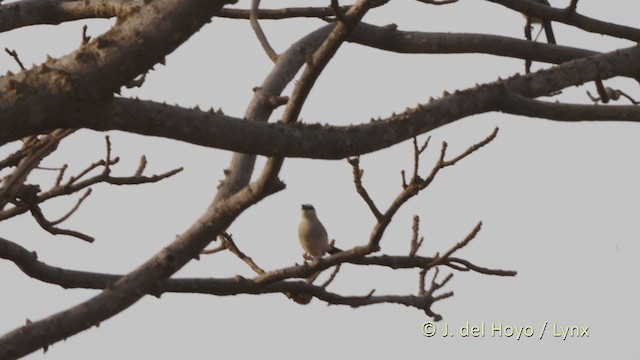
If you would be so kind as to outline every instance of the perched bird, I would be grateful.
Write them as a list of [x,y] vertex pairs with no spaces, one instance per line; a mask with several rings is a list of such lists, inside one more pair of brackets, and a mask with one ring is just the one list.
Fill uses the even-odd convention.
[[299,234],[299,240],[302,247],[305,251],[304,258],[309,260],[322,258],[321,257],[326,253],[334,254],[341,251],[330,244],[326,230],[318,218],[315,210],[313,206],[309,204],[302,204],[302,218],[298,228]]
[[[551,20],[536,18],[535,17],[530,19],[531,24],[532,23],[541,23],[543,28],[545,32],[545,35],[547,39],[547,42],[551,44],[556,44],[556,42],[551,23]],[[536,2],[543,5],[550,6],[549,2],[546,0],[530,0]],[[524,18],[527,18],[526,14]]]

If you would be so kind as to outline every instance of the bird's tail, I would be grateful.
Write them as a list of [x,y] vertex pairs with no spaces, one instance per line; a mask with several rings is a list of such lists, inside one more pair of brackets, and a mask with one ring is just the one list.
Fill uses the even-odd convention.
[[338,253],[342,252],[344,251],[334,246],[330,246],[332,247],[326,252],[332,255]]

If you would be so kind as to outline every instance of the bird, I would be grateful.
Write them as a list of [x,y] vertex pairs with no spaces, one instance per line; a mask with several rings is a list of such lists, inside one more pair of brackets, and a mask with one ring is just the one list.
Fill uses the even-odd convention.
[[[552,44],[556,44],[556,40],[552,28],[551,21],[547,19],[542,19],[533,17],[530,21],[532,23],[541,23],[544,30],[546,38],[548,43]],[[531,0],[537,3],[548,6],[551,6],[547,0]],[[524,15],[526,19],[529,16]]]
[[342,251],[332,245],[329,241],[326,229],[320,221],[313,206],[309,204],[302,204],[301,208],[302,212],[302,217],[298,228],[300,244],[306,253],[302,256],[308,260],[316,260],[321,258],[325,253],[334,254]]

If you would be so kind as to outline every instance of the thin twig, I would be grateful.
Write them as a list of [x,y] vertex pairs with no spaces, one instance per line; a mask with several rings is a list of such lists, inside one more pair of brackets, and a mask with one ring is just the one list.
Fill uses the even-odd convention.
[[361,196],[377,220],[381,220],[383,216],[366,190],[362,184],[362,177],[365,171],[359,168],[359,157],[354,158],[348,158],[347,160],[351,165],[353,169],[353,181],[355,185],[357,193]]
[[257,15],[260,3],[260,0],[252,0],[251,8],[250,13],[250,22],[251,26],[259,41],[263,49],[270,59],[275,63],[277,62],[279,56],[271,46],[262,29],[259,24]]
[[[99,162],[92,164],[86,169],[81,172],[78,176],[71,177],[67,183],[62,184],[58,184],[45,192],[41,193],[37,196],[37,203],[41,203],[54,198],[75,193],[98,183],[105,183],[115,185],[135,185],[158,182],[174,175],[182,171],[182,167],[171,170],[164,173],[150,176],[141,176],[115,177],[101,173],[85,180],[77,181],[87,173],[96,167],[101,165],[105,160],[100,160]],[[26,204],[19,204],[14,207],[0,212],[0,220],[7,219],[23,213],[29,210]],[[112,165],[116,162],[117,158],[112,161]]]
[[322,288],[326,289],[333,281],[336,277],[341,267],[341,264],[337,264],[330,276],[321,286]]
[[[110,138],[107,134],[105,137],[106,149],[106,156],[104,164],[103,174],[107,175],[111,172],[110,167],[112,163],[111,160],[111,145]],[[115,161],[119,160],[117,157]]]
[[140,176],[142,175],[147,164],[147,160],[145,155],[142,155],[140,159],[138,167],[134,175],[135,176]]
[[5,47],[5,52],[14,58],[14,59],[21,69],[22,70],[26,70],[25,66],[23,64],[19,58],[18,54],[17,54],[16,50],[9,50],[9,49]]
[[3,186],[0,190],[0,212],[4,209],[5,205],[15,197],[15,193],[24,182],[33,169],[47,156],[57,149],[58,144],[62,139],[75,131],[72,129],[57,129],[41,139],[37,139],[38,143],[33,145],[25,144],[25,146],[33,146],[33,150],[29,152],[29,155],[23,158],[13,173],[3,182]]
[[54,185],[55,187],[60,186],[61,183],[63,179],[65,173],[68,167],[68,164],[64,164],[60,169]]
[[430,265],[430,267],[442,264],[442,262],[450,257],[454,253],[458,250],[464,247],[472,240],[473,240],[481,229],[482,225],[482,222],[479,222],[473,230],[461,241],[457,243],[442,256],[436,256]]
[[[419,296],[423,296],[426,294],[425,283],[425,278],[427,271],[426,269],[422,269],[419,273],[419,289],[418,294]],[[437,267],[436,270],[437,271],[438,271]]]
[[78,210],[78,209],[84,200],[91,194],[92,190],[91,188],[88,188],[84,194],[80,197],[73,208],[67,212],[67,213],[57,220],[53,221],[49,223],[54,226],[59,224],[65,221]]
[[[465,151],[456,157],[450,160],[444,161],[443,159],[440,164],[442,168],[454,165],[459,161],[465,158],[478,150],[488,144],[495,139],[499,131],[497,126],[490,135],[480,142],[471,146]],[[446,149],[446,143],[444,143],[444,149]]]
[[414,257],[421,246],[424,240],[424,236],[419,238],[419,225],[420,219],[418,215],[413,216],[412,235],[411,246],[410,248],[409,257]]
[[[71,176],[69,179],[63,186],[67,186],[67,187],[72,185],[89,173],[93,170],[101,166],[105,166],[106,165],[106,161],[102,159],[91,164],[77,175],[75,176]],[[118,163],[119,162],[119,158],[115,158],[110,164],[110,165],[114,165]],[[103,171],[103,175],[105,175],[104,173]]]
[[252,258],[248,256],[237,247],[230,234],[223,232],[220,237],[225,244],[227,249],[230,251],[243,261],[255,272],[260,275],[266,273],[263,269],[254,262]]
[[[413,176],[411,182],[415,181],[418,179],[419,167],[419,162],[420,156],[426,149],[427,148],[431,138],[431,136],[429,136],[426,141],[425,141],[421,147],[418,147],[417,141],[417,137],[413,137],[412,140],[413,147],[414,151],[414,171]],[[404,178],[404,173],[403,176],[403,184],[405,179]]]
[[227,249],[227,246],[225,242],[221,242],[221,244],[216,247],[212,249],[206,249],[201,251],[200,254],[203,255],[208,255],[217,253]]
[[20,197],[28,206],[30,211],[34,218],[41,228],[50,233],[54,235],[66,235],[80,239],[85,241],[91,243],[96,239],[90,236],[77,231],[65,229],[61,229],[56,227],[50,222],[46,219],[41,209],[38,205],[36,200],[36,195],[32,193],[31,195]]

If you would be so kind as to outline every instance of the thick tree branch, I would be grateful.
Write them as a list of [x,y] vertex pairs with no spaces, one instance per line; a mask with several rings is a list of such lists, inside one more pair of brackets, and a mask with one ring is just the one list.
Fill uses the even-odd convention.
[[[258,181],[223,201],[217,202],[188,230],[133,272],[117,281],[109,288],[93,298],[78,305],[39,321],[33,322],[6,334],[0,338],[0,359],[15,359],[86,329],[116,314],[131,305],[162,282],[196,256],[211,240],[211,234],[219,234],[245,209],[266,196],[282,189],[283,185],[271,177],[261,177]],[[137,28],[138,34],[160,49],[151,49],[138,45],[138,49],[119,49],[120,55],[105,50],[100,61],[90,61],[97,73],[118,63],[123,56],[135,58],[136,62],[130,69],[132,73],[157,61],[154,57],[165,51],[172,50],[206,22],[211,14],[219,9],[223,3],[211,1],[204,2],[196,0],[187,1],[156,0],[143,8],[138,19],[140,23],[125,21],[113,31],[102,36],[90,44],[99,45],[100,40],[111,39],[115,41],[125,39],[120,31]],[[171,36],[167,36],[163,44],[154,44],[156,37],[163,30],[171,31]],[[103,80],[107,87],[118,82],[119,75],[115,80]],[[48,89],[37,81],[32,85],[42,85],[44,89],[37,88],[46,95]],[[162,21],[163,16],[168,16],[172,21]],[[150,51],[150,54],[139,53],[140,49]],[[87,68],[85,75],[92,75],[92,71]],[[102,43],[103,47],[110,48],[110,44]],[[64,105],[65,101],[60,100],[57,105]],[[151,33],[145,34],[145,30],[152,30]],[[78,58],[68,59],[73,63]],[[127,78],[127,71],[125,67],[124,72]],[[0,88],[4,85],[0,80]],[[93,78],[94,86],[97,79]],[[136,58],[136,53],[142,57]]]
[[480,53],[522,59],[530,59],[534,61],[558,64],[568,61],[597,54],[597,52],[589,50],[564,46],[533,42],[515,38],[495,35],[464,33],[434,33],[414,31],[402,31],[393,26],[381,27],[361,22],[347,37],[347,41],[379,49],[398,53],[421,54],[457,54]]
[[[317,49],[333,27],[333,25],[327,25],[309,34],[291,46],[279,56],[277,62],[260,87],[254,89],[254,95],[245,112],[245,119],[250,120],[244,124],[260,126],[270,126],[266,124],[276,106],[273,100],[280,97],[281,93],[292,80],[306,61],[307,57]],[[225,177],[219,186],[215,201],[223,199],[238,191],[249,183],[255,165],[256,153],[240,150],[233,155],[229,169],[225,170]]]
[[[177,139],[188,141],[203,145],[223,148],[241,151],[248,151],[245,149],[233,149],[232,145],[240,143],[235,140],[231,140],[228,145],[220,145],[212,144],[210,142],[225,141],[215,134],[219,129],[209,129],[213,124],[207,124],[203,116],[195,112],[188,117],[200,124],[194,124],[197,128],[194,134],[180,134],[190,130],[185,127],[181,127],[182,131],[174,132],[177,127],[178,119],[183,119],[186,114],[182,116],[169,110],[168,113],[162,109],[152,108],[145,109],[150,112],[146,113],[140,109],[131,109],[131,105],[127,106],[126,113],[123,113],[123,109],[117,107],[113,109],[101,109],[96,113],[93,105],[85,112],[75,112],[66,116],[57,116],[44,118],[40,115],[35,118],[31,118],[27,121],[19,122],[10,121],[11,117],[3,117],[0,121],[0,143],[20,138],[27,135],[62,126],[66,123],[67,125],[74,124],[74,126],[88,127],[102,130],[118,128],[122,130],[152,135],[174,137]],[[264,86],[258,89],[251,108],[273,109],[273,106],[268,104],[268,99],[279,94],[279,89],[268,91],[270,89]],[[528,57],[532,51],[541,54],[546,54],[546,51],[535,51],[541,47],[558,48],[545,44],[538,44],[519,40],[511,39],[515,45],[520,44],[513,48],[513,53],[517,53],[517,48],[525,48],[532,49],[521,54],[524,57]],[[555,61],[563,61],[569,58],[583,56],[586,51],[577,49],[566,48],[565,50],[561,50],[562,54],[555,55]],[[401,33],[394,31],[388,31],[378,28],[377,31],[383,34],[392,34],[391,37],[380,36],[381,47],[402,38]],[[301,65],[300,61],[304,61],[304,55],[298,53],[297,56],[290,56],[299,59],[296,66],[289,67],[281,66],[276,69],[286,68],[285,72],[274,70],[273,75],[277,74],[279,75],[295,73],[293,70],[299,68]],[[322,155],[318,154],[312,157],[334,158],[346,156],[344,147],[350,147],[352,141],[348,138],[342,137],[342,145],[342,154],[326,154]],[[431,36],[424,34],[424,39],[414,34],[410,37],[417,39],[415,41],[416,51],[429,51],[428,45],[421,49],[421,44],[427,44],[427,41]],[[176,123],[175,127],[170,126],[170,124],[161,125],[156,122],[165,112],[167,116],[164,121],[169,121],[172,117]],[[256,149],[257,152],[265,155],[276,155],[283,154],[282,150],[269,152],[268,149],[262,150]],[[448,36],[440,34],[430,34],[434,37],[440,39],[438,43],[447,44],[446,39]],[[491,39],[487,38],[486,43],[482,43],[478,46],[490,49]],[[272,110],[265,111],[261,110],[261,114],[260,119],[266,119]],[[96,119],[95,125],[81,123],[86,120]],[[452,51],[463,51],[462,47],[457,48],[454,46],[448,49]],[[367,30],[375,29],[376,27],[360,24]],[[364,152],[358,151],[351,151],[347,155],[356,155]],[[108,125],[116,120],[121,123],[112,127]],[[280,131],[275,124],[275,129],[265,129],[269,132]],[[438,45],[439,51],[448,51],[446,45],[444,48]],[[291,143],[287,141],[278,141],[283,145],[290,145]],[[230,123],[222,123],[221,129],[226,128]],[[253,111],[249,111],[247,114],[253,116],[247,119],[254,119]],[[57,114],[52,109],[48,109],[50,114]],[[258,125],[260,129],[255,133],[262,133],[263,129]],[[152,113],[157,114],[153,118],[148,115]],[[283,81],[278,83],[277,88],[281,87]],[[254,144],[261,144],[261,141],[253,141]],[[307,156],[309,155],[297,154],[292,156]],[[328,31],[328,28],[324,28],[321,32]],[[359,32],[359,27],[355,29],[355,33]],[[533,58],[536,60],[544,61],[544,59]],[[264,147],[273,148],[271,144]],[[332,143],[331,147],[340,149],[333,146],[336,145]],[[273,136],[282,136],[275,133]],[[307,142],[303,137],[300,140]],[[110,103],[104,106],[112,106]],[[128,111],[134,111],[128,115]],[[289,75],[288,78],[292,77],[294,75]],[[283,64],[288,63],[283,60]],[[25,116],[29,119],[29,114]],[[141,116],[144,121],[140,121]],[[273,126],[271,125],[261,125],[264,126]],[[318,38],[319,34],[314,36]],[[150,133],[151,130],[156,133]],[[356,130],[352,133],[356,134]],[[163,132],[164,134],[156,132]],[[39,112],[37,114],[43,114]]]
[[308,60],[307,65],[302,74],[297,85],[294,89],[287,104],[282,118],[284,123],[292,123],[296,122],[305,101],[315,82],[332,57],[333,57],[347,36],[358,23],[370,8],[372,0],[360,0],[345,13],[346,22],[338,22],[321,46],[318,49]]
[[0,112],[3,120],[15,122],[22,121],[33,124],[47,116],[62,116],[77,111],[79,106],[91,104],[96,105],[108,100],[111,95],[137,76],[145,73],[156,64],[164,61],[164,57],[175,49],[209,21],[220,8],[233,0],[156,0],[149,3],[102,35],[67,56],[46,63],[15,75],[10,75],[0,78]]
[[[37,254],[26,249],[15,243],[0,237],[0,258],[13,262],[17,266],[28,276],[46,283],[57,285],[64,288],[107,289],[124,276],[123,275],[88,272],[61,268],[49,265],[39,260]],[[218,295],[232,295],[244,293],[262,293],[259,289],[265,285],[250,285],[254,281],[250,279],[244,279],[237,281],[238,277],[225,279],[209,278],[174,278],[168,279],[148,293],[157,297],[166,292],[195,293]],[[413,257],[383,255],[385,256],[371,256],[350,260],[345,262],[357,265],[382,266],[394,269],[428,269],[433,266],[434,258],[417,256]],[[494,269],[488,269],[472,264],[466,260],[452,257],[443,262],[442,266],[448,266],[459,271],[473,271],[487,275],[508,276],[515,276],[517,272]],[[254,290],[248,292],[249,287]],[[271,289],[264,292],[273,292]]]
[[[143,3],[142,0],[23,0],[12,4],[0,5],[0,33],[26,26],[46,24],[59,24],[64,22],[94,18],[107,18],[116,17],[123,18],[139,10]],[[279,9],[258,9],[256,18],[266,20],[276,20],[296,18],[314,18],[327,20],[334,15],[332,7],[290,7]],[[215,17],[250,20],[251,9],[224,8]],[[351,6],[342,6],[341,9],[346,12]]]
[[3,32],[26,26],[44,24],[58,24],[69,21],[91,18],[108,18],[116,16],[122,18],[126,17],[141,8],[143,0],[80,0],[76,1],[60,0],[22,0],[14,3],[0,5],[0,32]]
[[[46,124],[53,128],[64,126],[82,126],[99,130],[115,129],[148,135],[161,136],[211,147],[276,156],[336,159],[363,154],[385,148],[468,116],[491,111],[509,111],[511,98],[507,97],[506,89],[526,97],[533,98],[600,78],[604,79],[616,76],[632,76],[640,74],[640,62],[635,61],[640,55],[640,48],[634,47],[578,60],[524,76],[518,76],[458,92],[379,121],[346,127],[335,126],[271,124],[262,122],[248,122],[195,110],[190,110],[153,103],[131,100],[117,99],[102,108],[89,110],[81,116],[71,116]],[[620,120],[640,121],[640,111],[632,107],[617,107],[601,106],[599,110],[592,113],[584,119],[611,118],[620,114]],[[37,132],[50,129],[42,125],[31,130]],[[13,133],[13,137],[21,137],[29,133],[24,128],[25,132]],[[0,121],[0,128],[10,125]],[[609,108],[617,115],[606,114]],[[7,132],[16,129],[14,124]]]
[[200,253],[211,240],[211,234],[221,233],[246,208],[268,195],[282,189],[282,185],[262,179],[212,207],[185,232],[172,243],[164,248],[133,272],[119,279],[104,291],[92,298],[78,305],[44,319],[27,324],[0,337],[0,359],[15,359],[66,338],[99,323],[123,310],[134,303],[147,293],[155,291],[161,283]]
[[[357,23],[359,22],[369,9],[371,0],[359,0],[343,15],[347,22],[338,22],[322,43],[306,61],[307,66],[304,69],[294,88],[284,111],[282,118],[283,124],[292,124],[297,122],[301,110],[308,96],[316,81],[326,66],[337,51],[344,41],[346,36]],[[279,172],[282,166],[284,159],[283,157],[270,157],[263,171],[263,177],[272,177]]]
[[[291,7],[279,9],[260,9],[257,13],[257,18],[267,20],[276,20],[292,18],[316,18],[325,19],[334,15],[334,13],[331,7],[327,6],[328,7]],[[217,16],[222,18],[243,19],[250,19],[250,10],[233,8],[224,8]],[[347,11],[349,7],[347,6],[340,7],[343,11]]]
[[601,21],[575,13],[575,8],[570,7],[565,9],[561,9],[539,4],[535,1],[511,0],[487,0],[504,6],[532,17],[551,20],[560,22],[577,27],[586,31],[600,34],[604,34],[620,38],[628,39],[635,42],[640,42],[640,29],[625,26]]
[[[415,307],[438,319],[430,305],[454,293],[433,294],[449,282],[452,274],[437,282],[438,266],[502,276],[514,276],[515,272],[482,268],[450,255],[471,241],[480,230],[479,226],[442,256],[428,258],[415,255],[419,245],[415,239],[410,256],[371,256],[380,249],[381,238],[399,207],[431,183],[441,169],[455,164],[494,139],[496,132],[459,155],[447,160],[445,142],[435,168],[422,180],[415,158],[414,176],[383,215],[368,195],[364,197],[378,221],[371,233],[367,244],[303,265],[265,272],[227,238],[224,248],[233,251],[260,275],[252,279],[168,279],[195,257],[248,207],[285,187],[277,176],[285,156],[340,158],[379,150],[467,116],[492,111],[533,112],[534,98],[589,81],[621,76],[639,77],[639,47],[598,55],[589,51],[488,37],[482,39],[505,42],[481,48],[474,41],[478,37],[399,32],[392,26],[381,28],[357,24],[370,6],[388,2],[360,0],[339,17],[341,21],[311,33],[279,57],[271,74],[256,91],[244,117],[249,121],[201,111],[113,97],[113,93],[160,62],[221,10],[228,1],[204,0],[160,0],[146,1],[97,0],[75,1],[25,0],[0,7],[0,32],[35,22],[66,21],[72,18],[119,16],[118,22],[108,33],[85,43],[73,54],[0,79],[0,143],[58,128],[118,129],[142,134],[164,136],[203,145],[237,151],[216,196],[208,209],[191,227],[129,275],[115,275],[88,273],[52,268],[21,247],[0,238],[0,256],[14,262],[28,275],[65,286],[82,282],[104,291],[88,301],[39,321],[28,324],[0,337],[0,359],[14,359],[86,329],[122,311],[146,294],[160,294],[166,291],[209,293],[219,295],[271,293],[307,294],[333,304],[360,306],[388,302]],[[564,64],[526,76],[518,76],[450,94],[379,121],[350,127],[326,127],[295,124],[312,86],[342,42],[348,40],[395,52],[447,53],[476,51]],[[344,296],[326,291],[325,287],[293,280],[345,263],[421,269],[419,295]],[[53,227],[39,211],[38,203],[52,194],[33,192],[28,200],[11,183],[0,191],[0,200],[13,202],[16,207],[2,212],[31,210],[49,227]],[[266,123],[275,108],[284,103],[281,93],[305,62],[307,66],[287,103],[282,124]],[[92,181],[76,179],[62,185],[63,166],[56,184],[57,191],[79,191]],[[586,18],[589,22],[578,25],[593,28],[606,25],[609,32],[637,36],[637,29],[618,27]],[[250,183],[257,153],[271,156],[258,181]],[[112,163],[109,146],[103,172],[96,180],[117,183],[122,179],[109,176]],[[572,1],[569,10],[564,10],[565,22],[587,21],[575,13],[576,1]],[[538,17],[556,20],[558,9],[534,9],[529,17],[537,11],[551,12]],[[7,166],[28,158],[30,154],[20,154],[1,165]],[[436,268],[428,290],[425,270]],[[14,11],[13,22],[4,25],[5,11]],[[255,24],[261,13],[255,4],[251,17]],[[538,111],[554,111],[564,117],[560,110],[541,106]],[[143,161],[133,178],[140,178],[145,165]],[[637,122],[638,110],[626,109]],[[335,0],[333,12],[339,11]]]
[[640,121],[640,106],[634,105],[592,105],[560,103],[541,101],[528,98],[507,90],[505,102],[502,112],[511,114],[568,122],[601,121],[612,121],[616,122],[629,121],[637,122]]

